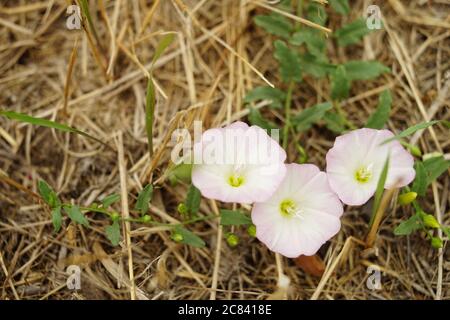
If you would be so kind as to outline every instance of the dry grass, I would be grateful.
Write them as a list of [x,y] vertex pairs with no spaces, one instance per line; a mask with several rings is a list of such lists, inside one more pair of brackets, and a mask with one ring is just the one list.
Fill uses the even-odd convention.
[[[127,227],[120,247],[111,247],[103,232],[108,221],[100,216],[92,216],[91,227],[84,228],[68,223],[59,234],[52,233],[50,215],[35,196],[37,179],[49,181],[64,200],[86,205],[110,193],[122,193],[122,215],[127,215],[136,193],[152,178],[158,184],[151,210],[155,219],[164,222],[177,221],[176,205],[185,199],[187,185],[172,186],[161,178],[169,163],[171,131],[178,127],[191,127],[193,119],[201,119],[207,127],[246,118],[247,111],[241,101],[248,90],[267,81],[279,85],[277,66],[271,52],[272,38],[252,23],[252,16],[267,10],[253,1],[223,0],[103,1],[105,9],[90,0],[99,41],[96,54],[86,32],[66,30],[64,14],[69,1],[58,0],[16,1],[2,0],[0,4],[0,105],[7,109],[52,119],[75,126],[109,143],[113,148],[109,149],[84,138],[0,119],[0,173],[8,176],[0,181],[0,299],[188,299],[259,299],[287,297],[291,299],[450,299],[450,269],[448,245],[438,251],[419,235],[400,238],[393,236],[392,229],[411,212],[409,208],[389,207],[376,244],[378,256],[364,251],[358,240],[365,238],[370,204],[360,208],[346,208],[341,232],[318,253],[328,265],[322,280],[303,273],[292,260],[278,259],[261,244],[240,232],[243,240],[239,248],[231,249],[217,237],[222,232],[215,221],[196,223],[195,228],[208,244],[202,250],[172,243],[166,229],[132,224]],[[388,86],[393,92],[393,111],[387,127],[397,132],[413,124],[433,118],[450,120],[449,98],[450,74],[450,7],[447,1],[411,1],[389,0],[381,3],[387,29],[367,36],[363,44],[348,49],[330,48],[333,62],[375,57],[394,71],[374,81],[356,83],[343,109],[355,124],[362,125],[376,106],[378,94]],[[150,62],[161,32],[177,31],[176,40],[156,64],[154,74],[159,90],[154,134],[155,158],[149,162],[144,119],[146,75],[142,68]],[[335,136],[320,124],[305,133],[295,137],[305,148],[312,162],[324,168],[324,156]],[[432,186],[422,204],[424,208],[449,226],[449,173]],[[425,152],[441,151],[450,158],[450,132],[438,125],[411,138]],[[294,92],[293,109],[298,110],[328,99],[326,82],[307,78],[301,89]],[[372,292],[366,288],[366,266],[377,264],[383,271],[382,290]],[[82,289],[76,292],[67,289],[65,269],[70,264],[82,265]],[[362,14],[370,1],[352,1],[352,18]],[[215,212],[218,204],[202,199],[201,215]],[[264,115],[281,124],[284,118],[279,112],[264,109]],[[290,279],[290,288],[277,290],[277,282],[283,273]],[[341,17],[331,13],[328,28],[335,30],[341,23]],[[293,161],[299,156],[291,143],[289,158]]]

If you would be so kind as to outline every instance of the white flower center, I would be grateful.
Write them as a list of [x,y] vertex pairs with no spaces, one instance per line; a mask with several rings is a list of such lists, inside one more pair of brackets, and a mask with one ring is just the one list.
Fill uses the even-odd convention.
[[303,219],[302,215],[303,211],[302,209],[298,208],[298,206],[296,202],[290,199],[284,199],[280,204],[279,211],[280,209],[280,214],[285,217]]
[[373,174],[373,164],[369,164],[368,166],[362,166],[358,169],[356,170],[355,175],[355,179],[360,183],[366,183],[372,178]]
[[239,187],[243,185],[245,181],[244,174],[245,165],[241,164],[239,164],[234,166],[233,171],[228,175],[227,180],[228,184],[232,186],[233,187]]

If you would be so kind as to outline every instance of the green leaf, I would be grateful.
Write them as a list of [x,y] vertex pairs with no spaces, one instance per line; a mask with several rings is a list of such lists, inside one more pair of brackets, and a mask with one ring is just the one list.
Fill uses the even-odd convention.
[[420,161],[416,161],[414,166],[416,172],[415,179],[412,186],[412,190],[418,194],[420,196],[424,196],[427,188],[427,174],[424,166],[422,162]]
[[103,208],[107,208],[109,207],[116,202],[120,200],[121,196],[118,194],[112,194],[107,196],[102,200],[101,201]]
[[371,32],[371,30],[367,28],[366,21],[362,18],[356,20],[351,23],[345,25],[341,28],[337,30],[334,34],[337,39],[339,46],[345,46],[359,42],[362,38],[364,36]]
[[292,26],[287,18],[279,14],[274,13],[269,15],[260,15],[256,16],[254,20],[257,25],[265,29],[269,33],[285,38],[289,38],[292,31]]
[[370,225],[372,225],[376,215],[381,202],[384,189],[386,182],[389,166],[389,161],[390,163],[389,155],[385,161],[382,171],[378,180],[374,199],[372,215],[370,221]]
[[280,72],[282,80],[287,83],[291,81],[299,82],[302,80],[301,67],[299,58],[296,52],[288,47],[285,42],[278,40],[274,42],[275,51],[274,56],[278,60],[280,67]]
[[422,229],[421,219],[419,215],[415,214],[407,220],[399,224],[394,230],[394,234],[397,236],[403,236],[408,235],[417,230]]
[[96,40],[99,41],[99,38],[95,27],[93,23],[92,17],[90,13],[88,2],[88,0],[81,0],[79,1],[81,8],[81,10],[88,22],[89,27],[93,34]]
[[329,0],[329,2],[334,11],[342,15],[346,15],[349,14],[350,10],[350,6],[349,5],[348,0]]
[[61,202],[58,197],[55,191],[43,180],[39,180],[38,183],[38,191],[41,196],[46,203],[51,207],[49,208],[54,208],[61,205]]
[[180,242],[197,248],[201,248],[205,246],[205,242],[202,239],[192,232],[179,225],[177,225],[174,229],[174,231],[182,236],[182,238]]
[[304,110],[299,114],[292,119],[292,124],[296,126],[298,132],[304,131],[309,129],[313,124],[322,119],[326,112],[332,108],[332,104],[329,102],[324,102],[326,103],[321,103],[313,106]]
[[240,211],[235,210],[231,210],[221,209],[220,212],[221,217],[220,224],[223,225],[247,225],[252,223],[252,222],[251,218],[247,215]]
[[145,215],[148,211],[149,206],[149,202],[151,201],[153,193],[153,185],[149,184],[148,184],[139,192],[137,200],[135,206],[135,210],[140,211],[141,215]]
[[105,232],[107,237],[113,246],[117,246],[119,244],[121,235],[120,232],[120,225],[118,221],[114,221],[113,223],[105,228]]
[[419,130],[428,128],[429,127],[439,122],[439,120],[434,120],[432,121],[419,123],[406,129],[397,135],[382,142],[382,144],[383,144],[396,140],[404,138],[414,133]]
[[334,112],[328,111],[327,111],[324,116],[324,120],[328,129],[336,133],[340,134],[345,131],[346,127],[345,126],[345,120],[342,115],[339,114]]
[[260,100],[271,100],[271,107],[277,108],[281,108],[286,98],[286,93],[278,89],[267,86],[261,86],[255,88],[247,93],[244,99],[244,103],[249,103]]
[[275,129],[276,125],[265,119],[263,117],[259,111],[259,110],[254,108],[250,108],[250,113],[249,111],[248,119],[251,125],[256,125],[264,129],[268,130]]
[[71,220],[77,223],[85,226],[89,226],[89,222],[82,212],[81,211],[79,207],[75,205],[74,205],[69,208],[65,208],[65,210]]
[[307,74],[310,74],[316,78],[322,78],[333,71],[337,68],[335,66],[308,53],[304,54],[300,54],[299,57],[300,63],[304,72]]
[[390,69],[381,63],[377,61],[351,61],[344,63],[344,65],[347,73],[347,77],[351,80],[368,80],[376,78],[384,73],[389,73]]
[[201,198],[201,194],[199,190],[193,185],[191,185],[188,191],[187,196],[186,203],[185,203],[189,214],[194,215],[198,213],[200,205]]
[[449,238],[450,240],[450,227],[441,227],[442,231],[446,234],[447,238]]
[[57,207],[53,209],[52,210],[52,223],[54,228],[54,232],[57,233],[61,229],[62,223],[61,207]]
[[66,125],[57,122],[51,121],[46,119],[38,118],[21,113],[10,111],[6,111],[0,110],[0,116],[4,116],[9,119],[44,127],[51,128],[64,132],[68,132],[77,134],[93,140],[100,143],[105,146],[110,147],[110,146],[106,144],[102,141],[82,131]]
[[303,28],[298,31],[294,33],[289,42],[294,45],[300,45],[305,44],[310,54],[319,57],[323,57],[325,52],[326,46],[326,41],[322,33],[318,31],[307,28]]
[[382,129],[387,122],[388,121],[391,109],[392,98],[391,94],[389,90],[386,90],[381,93],[376,111],[374,112],[368,120],[366,126],[368,128],[378,129]]
[[306,12],[308,20],[312,21],[313,22],[322,26],[324,26],[326,22],[328,17],[325,10],[324,6],[320,4],[312,2],[307,7]]
[[151,70],[153,67],[153,66],[160,57],[167,47],[172,43],[174,38],[176,34],[173,32],[165,34],[159,42],[155,50],[155,53],[154,53],[151,65]]
[[431,184],[434,181],[442,174],[448,170],[450,166],[450,160],[445,160],[444,156],[436,156],[438,157],[433,157],[423,161],[423,163],[427,176],[427,186]]
[[342,100],[348,97],[350,89],[351,83],[347,75],[345,67],[343,65],[339,65],[331,74],[331,96],[333,100]]
[[179,180],[189,183],[191,182],[192,169],[193,165],[188,163],[187,164],[183,163],[181,163],[177,165],[172,169],[171,170],[169,174],[169,179],[172,180],[178,181]]

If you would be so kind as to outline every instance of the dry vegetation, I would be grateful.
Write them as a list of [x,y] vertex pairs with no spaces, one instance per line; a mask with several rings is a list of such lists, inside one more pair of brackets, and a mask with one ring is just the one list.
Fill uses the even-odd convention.
[[[90,1],[99,42],[95,55],[85,31],[69,31],[65,25],[65,11],[70,1],[56,0],[16,1],[1,0],[0,5],[0,104],[2,108],[58,121],[83,130],[110,144],[110,149],[82,137],[0,118],[0,299],[128,299],[136,294],[136,299],[254,299],[281,298],[287,293],[276,289],[279,273],[275,256],[256,240],[239,231],[243,243],[233,249],[227,246],[216,221],[201,222],[191,226],[208,244],[204,249],[197,249],[172,242],[165,227],[149,227],[131,223],[119,247],[111,247],[103,228],[109,223],[103,216],[90,214],[91,226],[87,228],[66,222],[61,233],[54,234],[49,213],[36,195],[37,179],[45,179],[65,201],[85,205],[114,192],[126,195],[116,207],[125,216],[133,206],[138,192],[151,178],[157,187],[151,207],[154,220],[173,223],[180,218],[175,206],[185,199],[187,184],[172,185],[163,178],[170,161],[170,134],[176,128],[192,127],[192,120],[203,120],[206,128],[245,118],[248,112],[242,100],[248,90],[264,83],[261,74],[277,86],[281,85],[272,51],[273,38],[253,23],[253,15],[269,11],[255,1],[231,0]],[[378,59],[393,70],[374,81],[356,82],[342,108],[356,125],[363,125],[376,106],[379,93],[389,87],[393,93],[393,111],[387,127],[396,132],[428,119],[450,119],[450,5],[446,0],[389,1],[379,1],[387,28],[367,36],[362,44],[345,49],[332,47],[330,59],[336,63],[352,59]],[[293,260],[283,259],[278,265],[291,281],[287,296],[291,299],[450,299],[450,269],[448,244],[436,251],[419,233],[409,237],[395,237],[391,230],[410,213],[410,208],[389,207],[376,244],[378,255],[365,251],[356,239],[365,239],[371,203],[361,208],[346,207],[342,231],[318,252],[328,267],[323,278],[313,277],[297,267]],[[146,75],[143,69],[150,63],[161,32],[178,32],[174,42],[157,62],[153,75],[159,87],[154,134],[155,157],[149,160],[144,117]],[[324,156],[336,136],[320,124],[304,133],[294,137],[304,146],[311,162],[324,168]],[[427,211],[434,214],[446,225],[450,225],[449,176],[447,171],[430,189],[422,204]],[[450,131],[438,125],[410,137],[425,153],[438,151],[450,156]],[[298,110],[329,99],[327,82],[306,78],[301,90],[294,91],[293,109]],[[66,288],[66,267],[72,264],[82,265],[82,289],[74,292]],[[381,266],[383,290],[371,291],[366,288],[366,268],[370,264]],[[344,18],[330,12],[329,28],[334,29],[344,20],[360,16],[371,1],[352,1],[352,15]],[[277,123],[283,124],[283,114],[263,108],[263,115]],[[216,204],[202,198],[201,215],[217,211]],[[299,156],[292,144],[288,153],[291,162]]]

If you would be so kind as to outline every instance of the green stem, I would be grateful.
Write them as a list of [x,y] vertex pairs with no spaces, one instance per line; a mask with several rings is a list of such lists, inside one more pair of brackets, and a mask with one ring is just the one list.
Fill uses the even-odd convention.
[[346,114],[343,110],[339,101],[334,101],[333,104],[335,107],[338,113],[342,118],[344,122],[344,124],[352,130],[354,130],[358,128],[349,120],[347,118]]
[[283,148],[286,149],[287,147],[289,133],[289,129],[291,124],[290,115],[291,111],[292,93],[295,83],[291,80],[289,84],[287,95],[285,103],[285,124],[283,130]]

